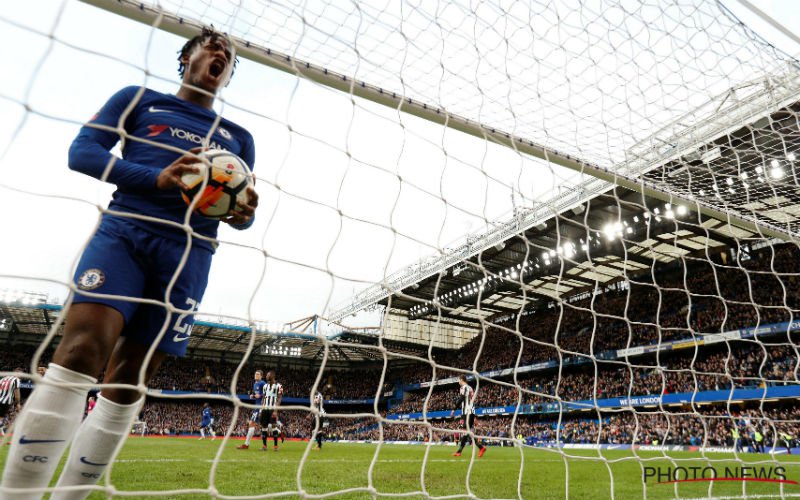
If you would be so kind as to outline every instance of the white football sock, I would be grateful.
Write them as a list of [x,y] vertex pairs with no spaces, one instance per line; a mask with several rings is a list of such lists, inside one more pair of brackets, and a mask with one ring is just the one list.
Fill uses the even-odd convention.
[[[60,459],[80,424],[89,387],[66,387],[52,384],[68,383],[95,384],[97,379],[65,368],[51,362],[42,383],[38,384],[26,402],[14,425],[14,436],[6,462],[2,483],[4,488],[42,488],[47,487]],[[21,493],[4,492],[0,496],[5,500],[32,500],[39,499],[45,494],[41,492]]]
[[202,440],[205,436],[205,428],[201,428],[200,430],[201,438]]
[[[75,437],[67,461],[56,486],[95,485],[109,464],[113,461],[118,446],[127,436],[141,405],[141,400],[129,405],[124,405],[113,402],[98,394],[96,406],[80,427]],[[53,493],[50,500],[81,500],[87,497],[92,490],[86,489]]]
[[247,433],[245,443],[245,445],[249,446],[251,440],[255,432],[255,428],[253,427],[249,427]]

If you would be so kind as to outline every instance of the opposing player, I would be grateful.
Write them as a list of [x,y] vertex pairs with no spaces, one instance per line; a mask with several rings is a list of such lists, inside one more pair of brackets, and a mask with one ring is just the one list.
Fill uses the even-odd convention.
[[312,403],[313,407],[319,412],[319,417],[322,421],[321,429],[316,432],[315,438],[317,445],[316,450],[321,450],[323,445],[325,434],[329,425],[324,408],[324,399],[321,392],[317,391],[313,398]]
[[20,412],[21,406],[20,380],[18,374],[24,373],[22,368],[16,368],[14,374],[6,376],[0,379],[0,419],[5,422],[11,408],[15,408],[17,412]]
[[263,390],[262,407],[260,418],[262,441],[262,451],[267,451],[267,437],[270,436],[274,439],[274,451],[278,451],[278,439],[281,433],[279,417],[277,409],[280,405],[283,393],[282,385],[276,381],[275,374],[271,369],[266,375],[266,383]]
[[208,430],[213,440],[215,439],[215,432],[213,428],[214,420],[211,409],[210,405],[207,403],[205,403],[202,409],[201,419],[200,430],[201,437],[199,439],[204,439],[206,430]]
[[[458,377],[459,389],[459,394],[456,401],[456,408],[451,411],[451,417],[454,416],[456,409],[460,409],[462,413],[461,415],[464,431],[461,436],[458,450],[452,456],[460,457],[466,444],[473,442],[472,434],[475,422],[474,403],[475,392],[467,382],[466,376],[462,374]],[[483,443],[479,443],[479,447],[478,458],[482,457],[486,451],[486,447]]]
[[[178,72],[182,79],[180,88],[174,96],[141,87],[128,87],[118,91],[82,129],[73,142],[69,154],[69,168],[116,185],[117,189],[77,267],[62,339],[44,376],[22,410],[5,465],[2,486],[12,488],[46,488],[68,444],[73,443],[57,487],[96,484],[130,429],[143,399],[142,391],[168,354],[183,356],[189,340],[195,313],[206,289],[219,221],[188,213],[180,192],[182,174],[199,171],[194,153],[207,146],[238,154],[252,169],[255,157],[253,137],[245,129],[215,113],[213,106],[217,92],[227,84],[236,66],[227,37],[208,29],[188,41],[180,51]],[[248,200],[221,221],[239,230],[251,226],[258,200],[255,190],[248,188]],[[81,423],[86,395],[105,368],[105,383],[116,385],[102,389],[93,412]],[[51,495],[52,500],[85,499],[90,489],[58,490]],[[10,499],[40,499],[42,493],[3,494]],[[122,158],[115,157],[110,151],[120,141]],[[152,345],[155,352],[144,365]]]
[[[263,379],[263,374],[262,370],[256,370],[254,377],[253,391],[250,395],[250,398],[255,401],[256,406],[260,408],[262,403],[264,387],[266,383]],[[245,443],[237,447],[237,449],[249,449],[250,442],[256,430],[260,425],[260,409],[255,409],[251,413],[249,420]]]
[[148,431],[147,424],[145,418],[145,413],[146,413],[144,409],[142,409],[137,416],[132,424],[131,433],[136,433],[137,428],[142,438]]

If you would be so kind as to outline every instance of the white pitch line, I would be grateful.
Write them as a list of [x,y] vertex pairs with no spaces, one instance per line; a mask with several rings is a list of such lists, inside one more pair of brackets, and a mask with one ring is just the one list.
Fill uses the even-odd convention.
[[787,493],[783,495],[763,494],[757,494],[754,496],[749,495],[747,496],[732,496],[710,497],[707,496],[694,498],[687,498],[682,500],[745,500],[768,499],[780,499],[792,497],[800,497],[800,493]]
[[[212,463],[216,460],[210,459],[195,460],[185,459],[172,459],[164,458],[162,459],[117,459],[114,463],[172,463],[201,462]],[[311,463],[340,463],[344,462],[351,463],[371,463],[371,459],[358,460],[338,459],[311,459]],[[422,463],[422,460],[406,459],[378,459],[377,463]],[[426,463],[458,463],[470,459],[466,457],[463,459],[428,459]],[[218,463],[253,463],[255,460],[241,459],[222,459],[215,462]],[[282,459],[278,459],[268,458],[269,462],[292,463],[298,462],[298,460]],[[490,460],[492,463],[519,463],[519,460],[500,459]],[[546,460],[537,460],[536,463],[545,462],[562,462],[562,460],[556,460],[548,459]],[[487,459],[481,459],[482,462]]]

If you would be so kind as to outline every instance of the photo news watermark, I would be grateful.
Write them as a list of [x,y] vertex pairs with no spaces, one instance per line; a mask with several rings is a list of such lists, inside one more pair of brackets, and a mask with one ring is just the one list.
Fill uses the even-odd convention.
[[673,484],[678,483],[727,481],[732,482],[763,482],[799,485],[798,481],[787,479],[785,466],[727,466],[723,467],[703,466],[654,467],[646,466],[643,470],[642,480],[645,485]]

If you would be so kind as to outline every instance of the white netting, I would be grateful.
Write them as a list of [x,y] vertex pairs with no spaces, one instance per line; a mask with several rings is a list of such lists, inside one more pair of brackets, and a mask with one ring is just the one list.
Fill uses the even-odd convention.
[[[77,129],[110,94],[131,83],[174,92],[175,49],[201,25],[230,33],[243,60],[215,110],[255,136],[257,186],[262,199],[256,225],[245,233],[220,232],[216,261],[185,360],[169,360],[153,380],[136,388],[149,397],[135,429],[138,433],[196,431],[201,401],[209,401],[226,438],[211,448],[146,438],[131,441],[96,488],[96,495],[253,497],[364,496],[527,498],[543,496],[585,498],[796,496],[797,463],[779,456],[799,438],[797,321],[800,259],[796,243],[800,195],[795,166],[800,147],[800,72],[796,61],[760,39],[719,3],[700,1],[652,2],[368,2],[164,1],[155,6],[135,2],[91,0],[116,15],[74,1],[0,14],[5,45],[27,47],[8,56],[14,77],[0,85],[0,186],[5,214],[34,205],[35,232],[30,218],[9,217],[0,254],[0,341],[6,341],[2,375],[23,364],[35,383],[34,367],[47,360],[62,330],[61,300],[17,291],[24,288],[56,296],[75,289],[69,273],[110,191],[63,173],[63,154]],[[251,410],[251,371],[275,367],[286,391],[281,413],[288,436],[309,440],[262,459],[233,452]],[[476,391],[476,439],[493,445],[485,458],[471,445],[458,460],[446,446],[463,437],[462,415],[451,416],[461,373]],[[341,440],[373,443],[335,444],[316,457],[311,451],[319,431]],[[327,417],[308,407],[317,389],[325,393]],[[426,443],[425,447],[397,447],[389,442]],[[157,301],[176,315],[192,312]],[[707,470],[730,482],[711,482]],[[773,482],[749,482],[747,473]],[[306,318],[280,327],[274,321]]]

